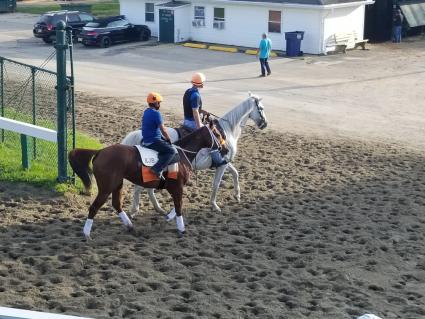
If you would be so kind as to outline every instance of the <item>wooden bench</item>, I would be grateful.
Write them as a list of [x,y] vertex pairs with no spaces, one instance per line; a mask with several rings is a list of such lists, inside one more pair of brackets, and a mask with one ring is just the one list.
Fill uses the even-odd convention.
[[362,47],[362,51],[363,50],[367,49],[365,48],[366,44],[369,40],[370,39],[365,39],[359,40],[356,32],[355,31],[353,32],[355,43],[354,49],[356,49],[358,47]]
[[349,45],[350,41],[353,41],[353,34],[351,33],[334,33],[329,39],[327,45],[327,47],[335,47],[334,52],[339,52],[346,53],[347,48]]
[[352,32],[344,32],[336,33],[332,35],[329,37],[327,42],[326,47],[330,47],[334,48],[334,52],[339,52],[346,53],[347,48],[354,48],[354,49],[360,46],[364,51],[366,43],[370,40],[367,39],[359,40],[357,35],[355,31]]

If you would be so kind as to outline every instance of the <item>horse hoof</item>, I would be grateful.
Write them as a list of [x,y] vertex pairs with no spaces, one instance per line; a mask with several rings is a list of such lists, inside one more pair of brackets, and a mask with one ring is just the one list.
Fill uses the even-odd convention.
[[84,235],[85,240],[88,242],[92,240],[91,236],[89,235]]
[[134,227],[132,226],[127,226],[127,231],[130,233],[134,232]]
[[183,238],[184,237],[185,231],[181,231],[177,230],[178,236],[179,238]]
[[221,212],[220,206],[219,208],[217,205],[213,205],[211,208],[211,211],[216,212]]
[[241,200],[240,196],[237,196],[236,194],[235,198],[238,203],[242,202],[241,201]]

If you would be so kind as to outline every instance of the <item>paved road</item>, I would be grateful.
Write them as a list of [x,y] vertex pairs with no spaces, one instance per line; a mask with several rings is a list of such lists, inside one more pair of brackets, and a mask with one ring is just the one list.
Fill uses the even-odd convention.
[[[274,58],[271,62],[273,76],[258,79],[259,65],[255,57],[242,54],[234,54],[187,48],[176,45],[165,45],[147,46],[143,43],[119,45],[106,49],[86,48],[79,44],[75,45],[75,65],[78,89],[100,95],[113,96],[143,101],[147,92],[153,90],[161,92],[167,98],[163,107],[181,114],[181,99],[192,73],[199,70],[206,74],[208,82],[203,91],[204,106],[213,113],[222,114],[245,98],[249,90],[263,97],[271,129],[317,135],[357,137],[363,139],[388,141],[425,149],[425,116],[423,83],[425,79],[425,43],[422,38],[400,44],[369,45],[370,51],[354,50],[345,55],[311,56],[300,59]],[[37,65],[41,64],[52,51],[52,47],[32,37],[32,26],[37,16],[21,14],[2,14],[0,18],[0,55]],[[56,67],[51,63],[50,68]]]

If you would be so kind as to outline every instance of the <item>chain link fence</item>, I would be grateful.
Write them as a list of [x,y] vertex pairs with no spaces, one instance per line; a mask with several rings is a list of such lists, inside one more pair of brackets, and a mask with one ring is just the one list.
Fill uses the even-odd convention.
[[[57,73],[38,67],[5,58],[0,56],[0,116],[10,119],[58,131],[57,117],[58,115],[57,106]],[[55,169],[57,173],[58,159],[57,143],[43,140],[28,136],[26,146],[28,155],[31,161],[31,165],[30,170],[33,165],[48,165],[48,169]],[[67,125],[65,134],[67,141],[68,150],[73,149],[75,144],[74,90],[72,84],[72,78],[67,77],[68,86],[66,102],[67,116]],[[0,129],[0,142],[3,146],[12,148],[18,146],[23,147],[21,134],[6,130]],[[41,66],[45,65],[56,56],[54,51]],[[67,172],[72,172],[69,168]]]

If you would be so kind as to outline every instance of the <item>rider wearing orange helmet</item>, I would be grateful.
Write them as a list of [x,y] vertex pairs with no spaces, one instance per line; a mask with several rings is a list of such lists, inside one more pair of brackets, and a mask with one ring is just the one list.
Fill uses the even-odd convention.
[[193,73],[191,81],[192,87],[186,90],[183,98],[184,118],[183,126],[191,130],[195,130],[201,127],[202,123],[200,118],[200,114],[208,115],[208,112],[202,110],[202,100],[199,91],[204,85],[206,78],[203,73]]
[[[193,74],[191,79],[192,87],[187,90],[186,91],[183,98],[184,115],[184,119],[183,126],[188,129],[192,131],[197,129],[201,127],[202,123],[200,118],[200,114],[207,115],[210,114],[202,109],[202,102],[200,94],[199,89],[203,88],[206,78],[204,74],[200,72]],[[227,162],[222,156],[218,150],[213,150],[210,154],[212,161],[212,167],[218,167],[227,164]]]
[[158,152],[158,161],[155,165],[151,167],[152,171],[159,177],[162,178],[162,171],[170,162],[177,153],[175,147],[171,145],[171,141],[163,122],[163,121],[160,111],[159,113],[160,104],[163,100],[162,96],[155,92],[151,92],[147,97],[147,102],[149,106],[143,113],[142,123],[141,127],[143,139],[143,146],[154,150]]

